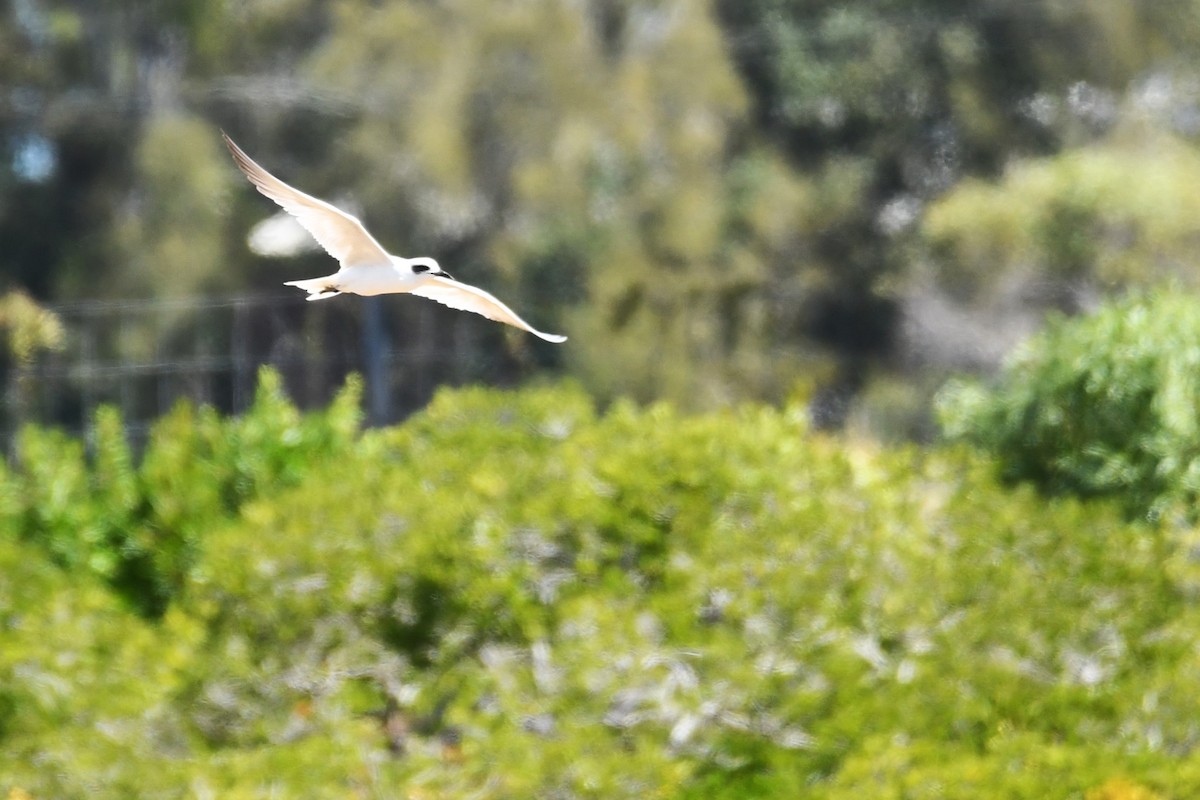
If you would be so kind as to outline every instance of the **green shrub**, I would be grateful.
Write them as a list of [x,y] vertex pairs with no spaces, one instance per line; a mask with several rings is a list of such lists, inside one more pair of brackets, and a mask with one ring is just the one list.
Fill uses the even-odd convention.
[[1008,480],[1029,480],[1047,491],[1118,498],[1131,514],[1160,513],[1173,506],[1194,509],[1200,486],[1200,323],[1194,296],[1170,290],[1120,299],[1083,318],[1056,320],[1017,353],[994,388],[968,381],[957,381],[948,386],[938,402],[943,428],[950,437],[971,440],[995,456]]
[[325,459],[344,457],[358,435],[360,383],[352,379],[325,412],[301,415],[284,395],[279,376],[270,369],[262,370],[253,406],[243,416],[223,419],[211,409],[182,403],[154,425],[139,464],[131,452],[120,415],[114,408],[100,408],[95,415],[91,452],[81,442],[55,430],[29,425],[19,433],[14,466],[3,473],[4,515],[22,538],[41,546],[57,563],[73,571],[95,575],[108,582],[147,615],[160,615],[176,592],[195,558],[204,535],[235,515],[243,502],[295,484]]
[[[997,485],[992,463],[964,450],[917,451],[811,434],[803,412],[746,406],[700,417],[619,403],[601,414],[578,388],[560,385],[513,392],[448,391],[403,425],[348,438],[288,486],[265,480],[231,510],[208,495],[218,525],[197,533],[192,564],[162,619],[148,622],[113,603],[81,560],[66,573],[31,543],[0,541],[0,793],[17,786],[36,797],[211,796],[490,798],[1026,798],[1191,797],[1200,789],[1200,760],[1193,755],[1200,712],[1200,576],[1185,538],[1124,519],[1117,508]],[[36,578],[28,597],[15,591],[26,572]],[[105,497],[122,497],[121,480],[109,477]],[[278,442],[265,433],[257,446],[270,452]],[[260,452],[242,463],[270,463]],[[182,479],[177,492],[201,491]]]
[[[857,771],[879,739],[919,742],[931,781],[958,780],[963,798],[1009,768],[1011,749],[996,748],[995,731],[1009,729],[1025,744],[1082,754],[1074,766],[1000,784],[994,796],[1042,797],[1051,779],[1076,796],[1118,774],[1158,777],[1166,756],[1113,761],[1115,753],[1155,746],[1167,751],[1189,747],[1197,677],[1178,586],[1160,569],[1173,547],[1154,530],[1126,524],[1109,508],[1043,500],[1031,491],[1007,492],[992,484],[989,464],[955,452],[930,455],[810,436],[802,414],[749,407],[701,417],[619,404],[599,418],[579,391],[543,389],[507,395],[478,391],[446,393],[402,427],[372,435],[349,485],[344,465],[319,470],[284,501],[252,502],[240,523],[215,534],[185,596],[214,638],[190,691],[193,726],[207,742],[245,754],[295,728],[295,706],[309,703],[308,729],[318,738],[390,703],[411,722],[406,757],[378,773],[434,797],[734,797],[822,796],[867,785]],[[464,761],[446,764],[437,740],[451,728],[463,735]],[[232,693],[237,714],[213,714],[203,698]],[[873,779],[899,797],[908,778],[897,768]],[[365,747],[381,748],[385,734],[356,727]]]
[[0,540],[0,795],[20,786],[39,797],[131,796],[159,782],[149,776],[141,779],[136,772],[157,756],[186,746],[185,734],[169,701],[178,685],[180,667],[192,661],[203,631],[188,617],[170,613],[153,627],[132,612],[86,569],[66,572],[51,562],[44,550],[4,533]]

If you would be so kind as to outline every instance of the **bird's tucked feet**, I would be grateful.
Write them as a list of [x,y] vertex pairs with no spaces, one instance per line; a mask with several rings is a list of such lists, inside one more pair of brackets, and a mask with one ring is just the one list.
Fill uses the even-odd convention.
[[325,286],[315,290],[311,290],[305,300],[312,301],[335,296],[341,293],[335,286]]

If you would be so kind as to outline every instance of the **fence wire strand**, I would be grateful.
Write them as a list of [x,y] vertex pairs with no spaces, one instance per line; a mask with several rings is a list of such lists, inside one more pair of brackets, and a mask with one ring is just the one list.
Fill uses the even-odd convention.
[[[303,410],[325,405],[352,371],[380,384],[366,387],[368,421],[376,425],[396,421],[426,403],[437,384],[493,379],[478,331],[465,316],[423,302],[405,302],[405,298],[362,298],[350,303],[307,303],[300,294],[265,293],[149,300],[98,300],[49,305],[67,330],[65,347],[26,365],[5,370],[0,431],[9,453],[19,427],[31,422],[55,426],[89,438],[96,407],[109,404],[120,409],[132,439],[142,438],[152,422],[184,398],[234,415],[246,411],[253,399],[259,368],[268,365],[280,371],[292,400]],[[372,324],[364,324],[367,312],[377,315]]]

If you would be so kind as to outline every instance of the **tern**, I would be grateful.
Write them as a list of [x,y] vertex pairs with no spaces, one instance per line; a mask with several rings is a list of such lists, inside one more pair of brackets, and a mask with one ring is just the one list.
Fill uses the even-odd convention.
[[324,201],[301,192],[275,177],[250,157],[222,131],[222,136],[236,163],[258,190],[291,214],[341,266],[336,273],[324,277],[286,282],[307,292],[309,301],[328,298],[343,293],[371,296],[390,293],[411,293],[459,310],[469,311],[529,332],[546,341],[560,343],[568,337],[538,331],[502,302],[486,291],[454,279],[431,257],[404,258],[389,254],[368,232],[359,219]]

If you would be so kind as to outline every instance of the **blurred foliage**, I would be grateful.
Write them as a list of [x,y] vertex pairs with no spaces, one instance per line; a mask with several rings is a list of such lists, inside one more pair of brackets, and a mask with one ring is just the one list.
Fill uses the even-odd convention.
[[[811,234],[805,258],[821,265],[822,282],[801,323],[806,334],[845,353],[875,355],[892,353],[905,316],[929,311],[911,295],[931,290],[918,281],[926,276],[925,208],[998,175],[1014,160],[1065,152],[1105,138],[1126,109],[1119,102],[1150,76],[1178,76],[1161,101],[1166,117],[1196,106],[1191,80],[1200,36],[1200,7],[1192,0],[1150,4],[1130,2],[1066,3],[1042,0],[966,4],[933,0],[901,3],[873,0],[720,0],[715,5],[726,27],[732,53],[756,102],[758,127],[801,169],[810,173],[840,162],[854,164],[852,176],[839,176],[828,216]],[[1023,236],[1062,222],[1064,229],[1043,231],[1048,248],[1089,235],[1013,190],[956,205],[961,237],[986,236],[992,219],[1012,219]],[[1024,265],[1016,253],[982,254],[964,268],[1003,285],[1023,277]],[[1159,162],[1152,146],[1123,149],[1119,169],[1131,181]],[[940,278],[952,288],[960,266],[951,255]],[[1123,266],[1134,272],[1143,266],[1130,257]],[[1160,117],[1149,128],[1170,126]]]
[[962,296],[975,297],[994,291],[995,283],[1020,277],[1031,282],[1066,284],[1084,281],[1108,288],[1148,284],[1168,278],[1194,280],[1195,219],[1200,218],[1200,202],[1193,188],[1200,182],[1200,153],[1176,138],[1144,140],[1132,147],[1115,144],[1073,150],[1052,159],[1018,162],[1009,168],[1000,184],[965,181],[936,203],[924,220],[925,230],[937,254],[943,283]]
[[1200,490],[1200,425],[1195,414],[1200,391],[1200,327],[1194,294],[1172,289],[1132,295],[1107,305],[1087,317],[1074,320],[1059,318],[1015,354],[994,386],[963,380],[952,381],[938,400],[943,425],[948,435],[973,441],[994,455],[1008,479],[1031,481],[1049,491],[1119,498],[1132,514],[1159,513],[1178,506],[1192,518]]
[[[253,414],[228,422],[181,409],[155,430],[138,467],[116,442],[115,421],[100,422],[91,460],[80,443],[30,430],[28,464],[0,479],[0,730],[0,792],[19,789],[33,797],[216,796],[389,797],[580,797],[1183,798],[1200,793],[1200,763],[1193,755],[1200,688],[1195,550],[1188,530],[1129,523],[1111,506],[1002,488],[989,463],[965,451],[896,449],[811,433],[803,410],[743,406],[703,416],[618,402],[602,414],[577,386],[444,392],[403,426],[355,435],[350,399],[321,417],[301,418],[279,397],[268,372]],[[185,525],[191,553],[183,570],[168,558],[150,563],[175,590],[156,619],[131,614],[91,556],[138,551],[140,536]],[[133,515],[126,541],[113,541],[113,519]]]
[[745,391],[778,396],[796,372],[767,364],[760,354],[772,336],[773,310],[761,291],[778,272],[789,292],[807,268],[794,262],[779,272],[771,264],[794,250],[814,194],[770,151],[745,142],[747,98],[725,53],[720,29],[703,4],[612,3],[568,4],[550,0],[512,5],[462,0],[429,5],[346,2],[339,5],[332,35],[314,55],[313,70],[321,84],[358,98],[372,110],[354,123],[347,143],[355,162],[369,167],[358,184],[371,227],[393,232],[406,251],[456,251],[459,276],[494,286],[537,317],[557,310],[544,324],[576,332],[565,355],[575,372],[603,395],[678,396],[713,405]]
[[[41,301],[242,291],[329,269],[323,253],[270,264],[247,251],[244,232],[274,209],[243,184],[221,150],[215,129],[223,126],[266,166],[309,192],[339,200],[350,190],[372,230],[395,253],[436,255],[455,274],[495,291],[541,326],[573,334],[570,347],[552,350],[479,322],[489,352],[507,381],[543,368],[569,372],[600,397],[666,398],[696,408],[713,408],[745,398],[781,401],[812,374],[825,376],[813,397],[817,424],[835,426],[854,416],[853,398],[869,405],[872,381],[911,381],[917,392],[947,365],[993,366],[997,357],[926,346],[910,330],[940,321],[929,294],[996,311],[985,327],[1024,327],[1029,309],[1075,309],[1074,295],[1194,270],[1187,248],[1194,179],[1200,8],[1195,0],[1022,3],[864,0],[582,0],[379,2],[374,0],[132,3],[9,3],[0,13],[0,80],[13,89],[0,111],[0,275]],[[119,359],[145,355],[147,333],[133,327],[117,344]],[[939,342],[972,341],[963,323],[931,337]]]
[[29,364],[40,351],[61,349],[65,333],[61,322],[55,314],[36,303],[27,293],[19,290],[11,290],[0,298],[0,330],[4,333],[7,358],[19,365]]
[[[121,280],[104,288],[104,294],[129,297],[149,290],[154,297],[169,297],[197,295],[211,285],[221,285],[217,272],[228,268],[224,261],[225,207],[227,191],[235,176],[227,170],[227,153],[213,134],[212,124],[194,117],[181,115],[161,115],[152,119],[144,132],[136,154],[136,192],[124,210],[116,236],[126,261]],[[179,158],[180,150],[188,152],[188,158]]]
[[352,380],[324,412],[301,416],[283,394],[278,374],[264,368],[253,405],[242,417],[224,419],[207,407],[197,409],[184,402],[154,424],[140,462],[136,464],[118,411],[103,407],[95,414],[93,440],[87,444],[56,430],[27,425],[17,436],[13,462],[4,475],[8,499],[3,515],[14,535],[43,549],[55,562],[75,574],[87,574],[108,582],[148,615],[160,615],[192,566],[203,533],[255,497],[295,484],[310,470],[327,459],[340,457],[357,437],[361,384]]

